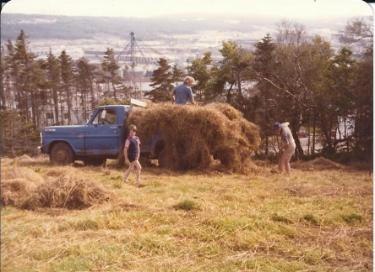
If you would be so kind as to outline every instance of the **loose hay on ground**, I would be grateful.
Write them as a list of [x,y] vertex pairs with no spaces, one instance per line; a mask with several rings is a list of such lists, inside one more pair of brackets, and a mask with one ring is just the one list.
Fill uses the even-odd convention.
[[31,189],[29,185],[24,180],[20,179],[15,179],[11,180],[3,181],[1,183],[1,191],[0,204],[3,206],[11,205],[14,206],[18,206],[22,205],[23,199],[30,193]]
[[44,178],[42,176],[31,169],[30,168],[18,166],[16,160],[8,159],[2,160],[1,175],[1,189],[0,204],[5,206],[6,205],[20,206],[24,200],[30,193],[35,187],[44,182]]
[[159,165],[163,167],[176,170],[205,169],[215,160],[219,160],[221,164],[227,170],[238,172],[247,172],[253,167],[250,156],[258,147],[260,143],[259,128],[254,124],[246,120],[241,113],[229,105],[216,103],[205,106],[180,106],[169,104],[159,104],[150,106],[148,109],[137,109],[133,111],[127,120],[127,125],[134,124],[138,126],[138,132],[141,139],[145,139],[162,140],[163,144],[160,147],[158,155]]
[[105,190],[94,183],[66,176],[62,176],[53,181],[46,182],[38,186],[26,200],[22,203],[21,208],[34,210],[33,209],[46,207],[47,208],[56,208],[79,209],[87,208],[95,204],[99,204],[109,200],[111,198],[111,194],[105,191]]
[[53,180],[45,180],[43,176],[29,168],[17,166],[17,163],[12,163],[2,168],[1,196],[0,201],[2,206],[11,205],[20,208],[28,209],[45,208],[43,207],[54,208],[81,209],[89,207],[93,205],[98,204],[110,199],[112,195],[102,188],[93,182],[84,181],[75,177],[74,175],[63,174],[61,170],[51,170],[45,174],[54,178]]
[[320,157],[319,157],[310,161],[304,162],[300,162],[294,163],[293,167],[303,170],[341,170],[345,169],[345,166],[341,164],[335,162],[326,158]]

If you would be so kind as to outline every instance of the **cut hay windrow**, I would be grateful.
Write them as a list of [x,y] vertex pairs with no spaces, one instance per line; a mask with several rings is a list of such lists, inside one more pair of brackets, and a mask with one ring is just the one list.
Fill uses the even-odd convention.
[[345,166],[341,164],[328,159],[323,157],[319,157],[312,160],[304,162],[298,162],[294,164],[294,167],[298,169],[305,170],[341,170],[345,168]]
[[94,183],[82,180],[73,179],[72,177],[62,176],[53,181],[44,183],[38,186],[26,200],[22,203],[21,208],[33,210],[37,208],[55,208],[78,209],[83,209],[92,206],[92,205],[101,203],[110,199],[110,194]]
[[93,182],[87,181],[68,175],[62,175],[50,181],[45,181],[43,177],[30,169],[24,167],[12,166],[2,170],[3,174],[1,185],[1,194],[0,203],[3,207],[9,205],[24,209],[34,210],[38,208],[54,208],[81,209],[89,207],[93,205],[102,203],[110,199],[112,195],[102,188]]
[[254,124],[246,120],[240,112],[227,104],[214,103],[206,106],[181,106],[170,104],[155,104],[146,109],[136,109],[132,112],[127,120],[127,125],[134,124],[138,126],[138,133],[141,139],[150,139],[152,136],[157,135],[161,144],[157,154],[160,166],[175,170],[206,169],[214,160],[218,160],[225,169],[236,172],[246,172],[250,170],[253,165],[250,158],[251,154],[258,148],[260,141],[259,128]]

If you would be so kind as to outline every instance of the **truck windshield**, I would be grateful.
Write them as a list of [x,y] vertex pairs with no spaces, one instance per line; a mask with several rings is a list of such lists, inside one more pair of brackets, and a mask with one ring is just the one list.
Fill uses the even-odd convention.
[[96,125],[115,124],[116,124],[116,113],[114,110],[108,109],[103,109],[98,111],[92,123],[92,124]]

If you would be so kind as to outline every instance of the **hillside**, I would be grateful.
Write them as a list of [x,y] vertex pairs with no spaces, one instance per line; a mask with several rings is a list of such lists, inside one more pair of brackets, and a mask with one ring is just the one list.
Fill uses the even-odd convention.
[[[261,32],[261,37],[267,33],[276,31],[276,26],[279,21],[278,19],[264,18],[250,18],[246,17],[236,18],[226,18],[218,17],[203,18],[195,16],[175,17],[177,16],[165,17],[141,18],[107,17],[60,16],[48,15],[37,15],[11,14],[3,13],[1,16],[1,40],[15,39],[22,28],[32,39],[90,39],[103,35],[121,38],[127,38],[131,31],[135,32],[142,39],[157,39],[166,35],[191,34],[199,32],[210,31],[215,30],[248,33],[248,34]],[[300,23],[306,25],[308,31],[325,35],[333,34],[342,29],[349,18],[315,21],[301,21]]]
[[150,168],[143,173],[144,188],[135,187],[133,178],[129,184],[122,184],[122,171],[114,168],[84,167],[78,164],[67,167],[55,167],[50,165],[46,158],[33,159],[26,157],[14,160],[2,159],[2,181],[26,180],[30,183],[57,179],[67,174],[73,178],[95,183],[114,195],[107,203],[94,205],[86,209],[76,210],[57,208],[42,208],[32,211],[7,206],[2,208],[1,219],[1,271],[8,271],[318,271],[372,271],[372,178],[367,171],[361,171],[333,166],[328,170],[297,170],[288,178],[270,172],[272,168],[260,168],[258,173],[251,176],[192,172],[185,173],[165,172]]

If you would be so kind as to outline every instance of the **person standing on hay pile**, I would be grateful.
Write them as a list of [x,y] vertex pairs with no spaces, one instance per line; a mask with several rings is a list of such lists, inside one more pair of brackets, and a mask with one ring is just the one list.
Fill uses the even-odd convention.
[[275,133],[281,136],[282,144],[282,145],[281,149],[282,153],[279,160],[279,169],[281,173],[287,172],[285,173],[289,174],[291,173],[290,161],[292,157],[295,152],[296,146],[295,141],[292,135],[292,133],[289,127],[289,123],[288,122],[282,123],[276,122],[273,127],[275,131]]
[[178,105],[184,105],[190,102],[191,104],[195,104],[193,93],[191,87],[195,84],[195,80],[194,78],[190,76],[186,76],[184,79],[183,84],[180,85],[175,88],[173,92],[173,96],[172,98],[174,103]]
[[130,125],[129,128],[130,130],[129,135],[125,142],[124,153],[125,158],[125,162],[129,165],[128,169],[125,171],[124,176],[124,182],[126,183],[128,179],[129,175],[132,170],[136,170],[136,178],[137,186],[139,187],[141,186],[140,179],[141,169],[142,169],[141,165],[139,161],[140,153],[140,141],[139,137],[136,136],[137,129],[135,125]]

